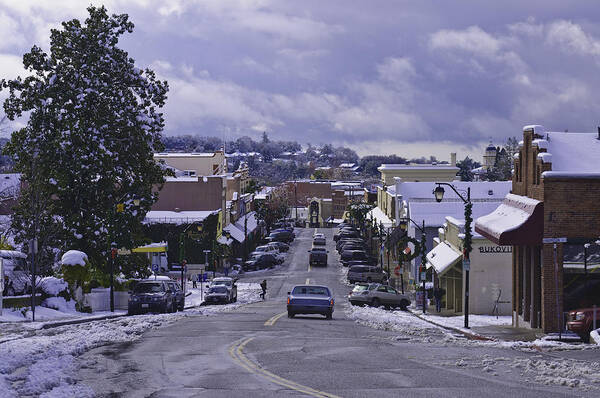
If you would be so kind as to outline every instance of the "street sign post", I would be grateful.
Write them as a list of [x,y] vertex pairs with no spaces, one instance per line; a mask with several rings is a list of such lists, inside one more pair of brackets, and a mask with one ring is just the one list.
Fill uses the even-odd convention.
[[152,271],[155,277],[155,281],[156,279],[156,277],[159,270],[159,264],[155,263],[156,264],[152,264]]
[[546,244],[567,243],[567,238],[565,237],[559,237],[557,238],[543,238],[543,243]]
[[470,271],[470,259],[463,259],[463,267],[464,271]]
[[394,274],[399,277],[402,272],[402,267],[398,265],[394,269]]

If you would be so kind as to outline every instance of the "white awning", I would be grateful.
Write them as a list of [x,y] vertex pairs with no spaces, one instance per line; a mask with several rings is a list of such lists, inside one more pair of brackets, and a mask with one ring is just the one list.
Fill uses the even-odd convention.
[[382,223],[384,227],[388,228],[393,226],[394,224],[392,220],[378,207],[374,207],[371,211],[368,212],[366,218],[369,219],[373,219],[374,224],[378,225]]
[[226,231],[230,234],[232,238],[236,240],[237,242],[242,243],[244,242],[245,238],[244,232],[239,229],[233,224],[228,224],[228,225],[224,227],[224,231]]
[[244,217],[239,218],[236,222],[235,225],[240,231],[244,232],[245,228],[248,234],[252,233],[257,227],[258,225],[258,220],[256,219],[255,212],[251,212],[244,215],[247,219],[246,226],[245,225],[245,221]]
[[233,243],[233,239],[229,239],[223,235],[218,238],[217,237],[217,242],[221,244],[229,246],[230,245]]
[[451,246],[444,242],[441,242],[429,252],[426,256],[428,261],[426,266],[429,268],[433,266],[439,277],[448,270],[462,258],[462,254],[453,249]]

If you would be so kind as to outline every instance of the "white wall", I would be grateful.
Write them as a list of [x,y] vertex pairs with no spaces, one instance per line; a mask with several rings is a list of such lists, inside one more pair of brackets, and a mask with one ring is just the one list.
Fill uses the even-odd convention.
[[470,256],[471,260],[470,283],[470,313],[479,314],[491,314],[500,289],[501,293],[500,301],[506,301],[509,303],[499,304],[500,315],[511,315],[512,285],[512,246],[499,246],[494,244],[487,240],[473,240],[473,249]]

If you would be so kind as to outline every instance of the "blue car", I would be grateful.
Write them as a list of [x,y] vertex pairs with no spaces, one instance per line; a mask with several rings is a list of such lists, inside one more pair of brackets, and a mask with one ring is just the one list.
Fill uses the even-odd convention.
[[334,310],[334,299],[331,291],[327,286],[309,285],[298,285],[293,288],[291,292],[288,292],[287,305],[288,317],[292,318],[297,314],[319,314],[324,315],[328,319],[332,319],[332,315]]

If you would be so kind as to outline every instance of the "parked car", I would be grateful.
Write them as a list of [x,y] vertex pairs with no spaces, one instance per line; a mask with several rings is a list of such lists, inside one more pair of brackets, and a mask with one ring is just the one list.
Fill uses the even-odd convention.
[[313,246],[325,246],[326,244],[326,240],[325,238],[318,237],[313,239]]
[[341,247],[346,244],[351,243],[365,245],[365,242],[360,238],[346,238],[344,239],[340,239],[336,244],[336,250],[340,251]]
[[282,242],[271,242],[266,245],[268,246],[275,247],[280,253],[284,253],[289,251],[289,247],[291,247],[287,244]]
[[361,286],[357,289],[353,290],[349,296],[349,300],[352,305],[371,305],[375,307],[384,306],[387,308],[394,308],[398,307],[405,311],[410,304],[410,300],[408,296],[400,293],[392,287],[381,284],[371,284],[367,286]]
[[343,266],[347,267],[348,266],[348,262],[354,260],[360,260],[369,261],[370,257],[368,256],[364,250],[344,250],[346,251],[342,251],[340,256],[340,260]]
[[252,257],[247,261],[243,264],[244,271],[251,271],[273,267],[278,264],[278,260],[273,254],[269,253],[259,254]]
[[596,314],[596,327],[600,329],[600,307],[595,308],[591,307],[592,308],[584,308],[570,311],[568,314],[567,323],[567,329],[577,333],[584,341],[588,342],[590,333],[593,327],[594,310]]
[[324,315],[327,319],[331,319],[334,309],[334,300],[332,292],[327,286],[311,285],[298,285],[293,288],[291,292],[288,292],[287,303],[287,307],[288,317],[292,318],[297,314],[319,314]]
[[204,304],[223,303],[230,303],[234,301],[232,295],[232,291],[227,288],[226,286],[222,285],[217,285],[213,286],[207,286],[208,290],[205,296],[204,300]]
[[313,239],[318,238],[323,238],[324,240],[325,236],[323,233],[322,233],[315,232],[313,235]]
[[268,245],[264,245],[256,247],[253,253],[278,253],[279,251],[278,249],[274,247],[267,244]]
[[181,288],[180,284],[173,280],[170,280],[166,282],[168,285],[174,293],[174,298],[176,310],[183,311],[185,306],[185,294]]
[[327,255],[328,251],[323,247],[313,247],[312,249],[307,252],[311,253],[309,255],[309,263],[311,266],[314,265],[320,265],[327,266]]
[[361,282],[373,282],[382,283],[387,280],[387,275],[381,267],[368,265],[354,265],[349,268],[347,278],[350,283]]
[[171,283],[177,283],[169,279],[166,280],[162,279],[157,280],[151,279],[139,281],[130,293],[128,303],[128,314],[130,315],[148,312],[158,312],[163,313],[176,311],[178,306],[177,297],[177,291],[173,289]]
[[274,242],[278,241],[279,242],[288,243],[288,244],[293,241],[294,237],[291,231],[272,231],[266,239],[269,242]]
[[336,242],[340,239],[347,237],[359,238],[360,237],[360,233],[358,231],[350,230],[343,229],[343,230],[339,232],[340,233],[334,235],[334,241],[336,241]]
[[346,242],[342,245],[341,245],[339,251],[338,249],[338,253],[349,250],[356,250],[365,251],[366,253],[367,249],[366,247],[363,243],[357,242]]
[[221,286],[225,286],[230,292],[231,297],[230,302],[237,302],[237,289],[236,280],[230,277],[218,277],[213,279],[208,287]]

